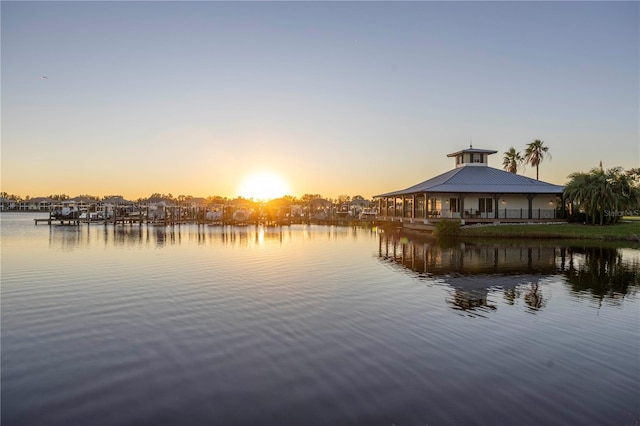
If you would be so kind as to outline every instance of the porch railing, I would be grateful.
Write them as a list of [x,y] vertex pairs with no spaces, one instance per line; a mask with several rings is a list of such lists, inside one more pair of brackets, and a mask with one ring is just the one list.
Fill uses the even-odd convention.
[[[426,219],[444,219],[448,218],[473,219],[533,219],[562,219],[562,211],[555,209],[533,209],[531,212],[531,217],[529,217],[529,212],[527,208],[521,208],[513,209],[503,208],[498,210],[496,216],[496,211],[485,212],[474,209],[466,209],[462,212],[453,212],[448,210],[440,211],[426,211]],[[412,211],[404,211],[400,208],[391,208],[386,212],[382,211],[382,216],[390,216],[398,218],[412,218]],[[421,219],[425,217],[425,212],[421,209],[416,209],[415,219]]]

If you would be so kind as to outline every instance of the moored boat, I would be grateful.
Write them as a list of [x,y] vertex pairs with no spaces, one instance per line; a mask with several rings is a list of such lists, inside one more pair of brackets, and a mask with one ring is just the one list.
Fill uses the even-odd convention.
[[51,217],[55,219],[65,220],[74,219],[79,219],[80,215],[80,211],[77,208],[65,206],[60,209],[53,210],[51,213]]

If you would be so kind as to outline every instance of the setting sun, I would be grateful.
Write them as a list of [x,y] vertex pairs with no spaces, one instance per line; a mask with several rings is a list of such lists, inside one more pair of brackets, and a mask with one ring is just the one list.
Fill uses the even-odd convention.
[[289,192],[289,188],[286,182],[278,175],[270,172],[260,172],[251,175],[244,180],[239,189],[239,195],[248,199],[263,200],[268,200],[280,197],[287,194]]

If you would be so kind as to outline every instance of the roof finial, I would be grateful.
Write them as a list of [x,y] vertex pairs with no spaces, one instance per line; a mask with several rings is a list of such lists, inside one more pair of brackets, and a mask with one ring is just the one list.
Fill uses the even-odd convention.
[[470,149],[474,148],[472,146],[472,141],[470,138]]

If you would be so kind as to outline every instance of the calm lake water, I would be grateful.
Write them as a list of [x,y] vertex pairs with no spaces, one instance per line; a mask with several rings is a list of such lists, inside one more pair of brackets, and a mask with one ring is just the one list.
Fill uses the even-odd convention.
[[3,425],[450,425],[518,424],[523,425],[636,425],[640,420],[640,250],[636,248],[595,248],[536,241],[439,244],[373,229],[297,225],[283,228],[190,226],[168,227],[84,225],[80,227],[33,225],[34,214],[1,214],[1,412]]

